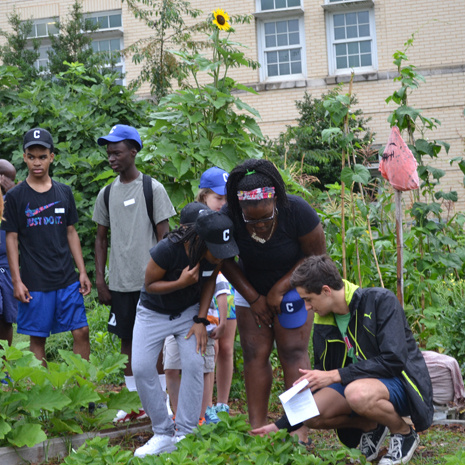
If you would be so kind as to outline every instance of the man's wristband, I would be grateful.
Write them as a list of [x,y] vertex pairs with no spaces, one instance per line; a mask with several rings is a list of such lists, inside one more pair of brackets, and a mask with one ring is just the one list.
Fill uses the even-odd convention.
[[252,305],[258,301],[261,296],[260,292],[257,297],[251,302],[249,302],[249,305]]
[[203,325],[208,326],[210,323],[207,318],[202,318],[197,315],[196,314],[193,318],[194,323],[201,324],[205,324]]

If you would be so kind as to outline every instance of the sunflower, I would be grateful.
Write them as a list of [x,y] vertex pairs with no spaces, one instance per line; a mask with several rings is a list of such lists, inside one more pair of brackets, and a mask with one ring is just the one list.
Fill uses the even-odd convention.
[[228,14],[222,9],[216,9],[213,13],[214,18],[212,22],[221,30],[225,30],[225,31],[229,30],[231,26],[228,22],[230,18]]

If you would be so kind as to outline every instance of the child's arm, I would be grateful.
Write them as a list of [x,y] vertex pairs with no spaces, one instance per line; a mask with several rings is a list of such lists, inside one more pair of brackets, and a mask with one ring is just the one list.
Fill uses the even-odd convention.
[[223,335],[226,328],[227,316],[227,311],[228,303],[227,301],[228,293],[223,293],[216,296],[216,298],[219,314],[219,325],[215,328],[213,330],[210,337],[214,339],[220,339]]
[[166,269],[161,268],[152,258],[147,265],[145,277],[145,289],[148,293],[157,294],[166,294],[181,290],[189,286],[198,282],[199,276],[199,269],[200,265],[198,264],[193,268],[191,270],[187,267],[183,270],[179,278],[174,281],[168,281],[163,279],[166,273]]
[[79,292],[84,295],[88,295],[91,290],[91,283],[87,275],[84,262],[79,238],[74,226],[70,225],[71,226],[67,226],[67,237],[70,250],[75,262],[79,272],[79,280],[81,286]]
[[18,240],[18,234],[15,232],[6,232],[6,244],[7,254],[14,291],[14,298],[23,303],[28,303],[32,298],[27,288],[22,281],[20,276],[19,263]]
[[[208,280],[202,287],[201,292],[199,310],[198,317],[206,320],[206,318],[211,300],[212,300],[215,289],[217,275],[220,267],[218,266]],[[202,323],[194,323],[186,336],[186,340],[194,334],[197,342],[196,351],[204,355],[206,351],[207,341],[208,336],[207,335],[206,326]]]
[[95,258],[96,280],[96,284],[99,302],[103,304],[110,305],[111,303],[111,293],[105,279],[105,268],[107,260],[108,240],[108,234],[109,228],[102,225],[98,224],[97,229],[97,233],[95,243]]

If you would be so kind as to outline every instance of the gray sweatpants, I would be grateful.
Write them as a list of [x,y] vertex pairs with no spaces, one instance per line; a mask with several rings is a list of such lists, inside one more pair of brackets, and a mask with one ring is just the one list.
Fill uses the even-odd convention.
[[137,310],[133,334],[132,355],[132,368],[139,396],[145,411],[151,420],[153,432],[157,434],[175,435],[174,423],[168,415],[165,400],[165,394],[161,388],[156,367],[159,354],[163,347],[164,338],[174,334],[179,348],[182,370],[182,374],[176,418],[177,435],[187,435],[198,425],[203,394],[203,357],[196,350],[196,336],[184,339],[193,324],[193,317],[198,314],[198,304],[188,308],[177,318],[170,320],[169,315],[161,314],[143,307],[139,302]]

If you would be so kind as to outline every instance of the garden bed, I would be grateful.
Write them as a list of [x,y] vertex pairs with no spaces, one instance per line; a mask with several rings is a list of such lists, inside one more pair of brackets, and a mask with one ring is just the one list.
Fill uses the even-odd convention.
[[22,465],[25,463],[41,463],[58,458],[62,458],[69,454],[72,449],[77,449],[87,440],[96,436],[107,437],[112,440],[126,436],[133,436],[139,433],[150,433],[151,427],[149,420],[135,424],[126,425],[95,432],[89,432],[81,434],[56,438],[52,438],[33,447],[23,447],[19,448],[7,447],[0,447],[0,465]]

